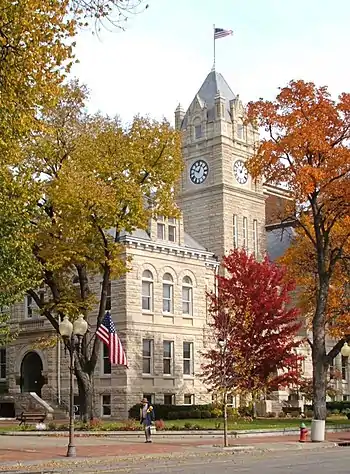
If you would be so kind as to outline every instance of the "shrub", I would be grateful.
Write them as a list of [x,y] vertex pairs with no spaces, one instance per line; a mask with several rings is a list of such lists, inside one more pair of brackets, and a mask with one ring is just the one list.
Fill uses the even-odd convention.
[[119,426],[119,430],[124,431],[136,431],[140,430],[140,423],[138,422],[134,419],[129,419],[125,421],[124,421],[120,427]]
[[161,418],[159,421],[158,419],[155,423],[156,430],[159,431],[165,430],[165,424],[163,420]]
[[90,421],[87,425],[89,430],[96,431],[102,430],[103,424],[100,419],[95,418],[91,420]]
[[268,418],[276,418],[277,415],[276,412],[268,412],[267,415]]
[[184,428],[187,430],[192,430],[193,426],[193,424],[188,422],[187,422],[184,424]]
[[278,414],[278,417],[281,418],[285,418],[285,413],[282,411],[281,410]]
[[340,413],[339,409],[333,409],[332,411],[331,409],[331,414],[334,415],[339,415]]
[[212,414],[213,413],[209,410],[204,410],[202,411],[201,412],[201,418],[203,419],[207,419],[211,418]]
[[[186,419],[190,418],[188,414],[190,412],[212,411],[215,406],[211,404],[197,405],[169,405],[151,404],[154,408],[156,419],[161,419],[165,420],[174,419]],[[137,404],[129,409],[129,418],[133,418],[138,419],[141,405]],[[200,419],[200,414],[195,416]],[[176,413],[176,416],[170,415],[170,414]]]
[[238,409],[230,407],[228,408],[227,409],[227,416],[230,421],[236,421],[240,416]]
[[223,412],[221,408],[217,407],[213,407],[211,410],[211,417],[214,418],[218,418],[223,416]]
[[312,418],[313,416],[313,412],[312,410],[309,410],[305,411],[305,414],[306,418]]

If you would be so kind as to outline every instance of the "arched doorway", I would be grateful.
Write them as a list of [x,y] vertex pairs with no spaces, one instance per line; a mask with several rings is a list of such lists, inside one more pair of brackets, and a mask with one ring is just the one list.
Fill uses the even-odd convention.
[[44,378],[42,375],[43,366],[41,358],[37,352],[32,351],[26,354],[22,360],[21,369],[21,392],[34,392],[41,397],[41,390],[44,383]]

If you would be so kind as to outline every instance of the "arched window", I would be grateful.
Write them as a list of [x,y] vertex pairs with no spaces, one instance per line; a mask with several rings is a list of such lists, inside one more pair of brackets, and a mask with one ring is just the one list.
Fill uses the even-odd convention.
[[187,276],[186,275],[183,279],[182,286],[182,308],[183,314],[190,315],[194,314],[193,313],[193,286],[191,278]]
[[174,294],[173,289],[174,289],[173,280],[172,276],[168,273],[166,273],[163,277],[163,312],[168,313],[173,313],[174,306],[173,295]]
[[153,309],[153,276],[150,270],[145,270],[142,275],[142,310],[148,311],[152,311]]

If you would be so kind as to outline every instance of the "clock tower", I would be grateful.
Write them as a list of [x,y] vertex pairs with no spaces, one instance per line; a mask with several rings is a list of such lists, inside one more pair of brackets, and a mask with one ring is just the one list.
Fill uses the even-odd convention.
[[184,170],[181,181],[178,201],[183,213],[185,230],[196,240],[208,249],[220,257],[236,247],[243,247],[259,256],[265,252],[265,202],[262,184],[251,179],[245,166],[246,159],[253,153],[253,148],[258,139],[258,131],[251,126],[244,123],[244,108],[239,96],[234,94],[222,75],[213,70],[208,74],[186,113],[179,104],[175,112],[175,127],[182,131],[182,139],[184,163]]

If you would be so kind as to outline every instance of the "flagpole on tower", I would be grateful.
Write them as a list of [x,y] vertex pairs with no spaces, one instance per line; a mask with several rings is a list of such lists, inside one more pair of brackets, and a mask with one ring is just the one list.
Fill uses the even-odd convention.
[[216,62],[216,49],[215,32],[215,24],[213,24],[213,68],[211,69],[215,70]]

